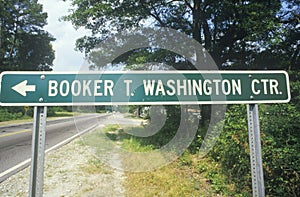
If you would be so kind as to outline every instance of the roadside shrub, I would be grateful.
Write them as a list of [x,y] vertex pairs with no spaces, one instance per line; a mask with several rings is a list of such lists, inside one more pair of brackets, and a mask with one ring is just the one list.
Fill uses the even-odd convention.
[[300,196],[300,142],[299,144],[300,136],[300,113],[294,105],[288,104],[276,104],[266,106],[261,110],[265,113],[262,114],[261,123],[263,138],[262,142],[264,170],[266,193],[275,196]]
[[[274,104],[270,105],[259,105],[261,132],[262,154],[266,195],[271,196],[300,196],[300,146],[299,142],[300,138],[300,113],[294,105],[290,104]],[[242,105],[235,105],[228,108],[226,115],[223,130],[216,144],[213,149],[208,155],[221,165],[222,171],[228,178],[228,183],[235,183],[236,192],[245,196],[251,196],[252,193],[248,138],[247,117],[246,106]]]
[[14,108],[2,107],[0,107],[0,122],[3,121],[14,120],[22,118],[24,115],[22,110],[18,110]]
[[0,121],[5,121],[15,119],[15,115],[11,113],[9,113],[7,109],[0,108]]
[[243,193],[243,196],[247,196],[251,194],[251,176],[249,155],[248,136],[247,122],[246,109],[246,105],[235,105],[229,107],[226,113],[224,123],[224,127],[212,151],[210,151],[209,156],[217,162],[220,163],[222,173],[226,174],[228,178],[228,183],[234,183],[238,191],[235,192],[239,193]]

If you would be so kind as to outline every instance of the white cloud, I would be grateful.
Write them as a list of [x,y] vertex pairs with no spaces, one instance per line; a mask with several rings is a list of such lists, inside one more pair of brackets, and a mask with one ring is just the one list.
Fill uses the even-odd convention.
[[39,3],[43,5],[43,11],[48,13],[48,25],[44,27],[46,31],[53,35],[57,39],[52,43],[55,51],[55,57],[53,70],[58,71],[77,71],[81,69],[85,62],[84,58],[84,54],[74,50],[75,46],[76,39],[88,34],[90,32],[82,28],[75,30],[70,22],[60,21],[59,20],[61,17],[68,14],[68,10],[71,8],[69,0],[65,2],[61,0],[39,0]]

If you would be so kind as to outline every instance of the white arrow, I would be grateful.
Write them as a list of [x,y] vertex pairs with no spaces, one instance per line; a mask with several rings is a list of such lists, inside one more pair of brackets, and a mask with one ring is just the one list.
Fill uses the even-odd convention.
[[17,92],[23,96],[24,96],[28,95],[25,93],[30,92],[35,92],[36,88],[36,86],[34,85],[27,85],[27,80],[25,80],[12,87],[13,90]]

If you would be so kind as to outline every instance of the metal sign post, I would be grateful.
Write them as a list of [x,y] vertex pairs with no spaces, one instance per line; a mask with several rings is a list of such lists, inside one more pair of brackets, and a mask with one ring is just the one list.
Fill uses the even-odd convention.
[[29,197],[34,197],[38,196],[41,197],[43,193],[43,187],[44,165],[45,146],[46,128],[47,107],[46,107],[39,106],[34,108],[34,122],[33,126],[32,145],[32,150],[31,171],[30,180]]
[[251,166],[252,184],[253,196],[258,197],[263,197],[265,196],[264,183],[263,173],[262,160],[261,148],[260,131],[259,121],[258,106],[257,104],[249,104],[247,106],[248,126],[249,138],[250,154]]

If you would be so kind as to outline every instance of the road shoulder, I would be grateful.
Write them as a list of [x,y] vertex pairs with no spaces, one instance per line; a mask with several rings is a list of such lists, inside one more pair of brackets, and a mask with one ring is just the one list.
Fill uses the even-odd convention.
[[[124,196],[124,189],[122,185],[124,179],[123,175],[117,172],[113,169],[100,163],[97,158],[93,156],[92,152],[93,150],[83,144],[82,144],[80,137],[67,145],[47,154],[45,160],[44,185],[44,196],[80,196],[85,195],[92,196],[96,194],[102,196]],[[0,196],[28,196],[30,167],[29,167],[12,176],[0,184]]]

